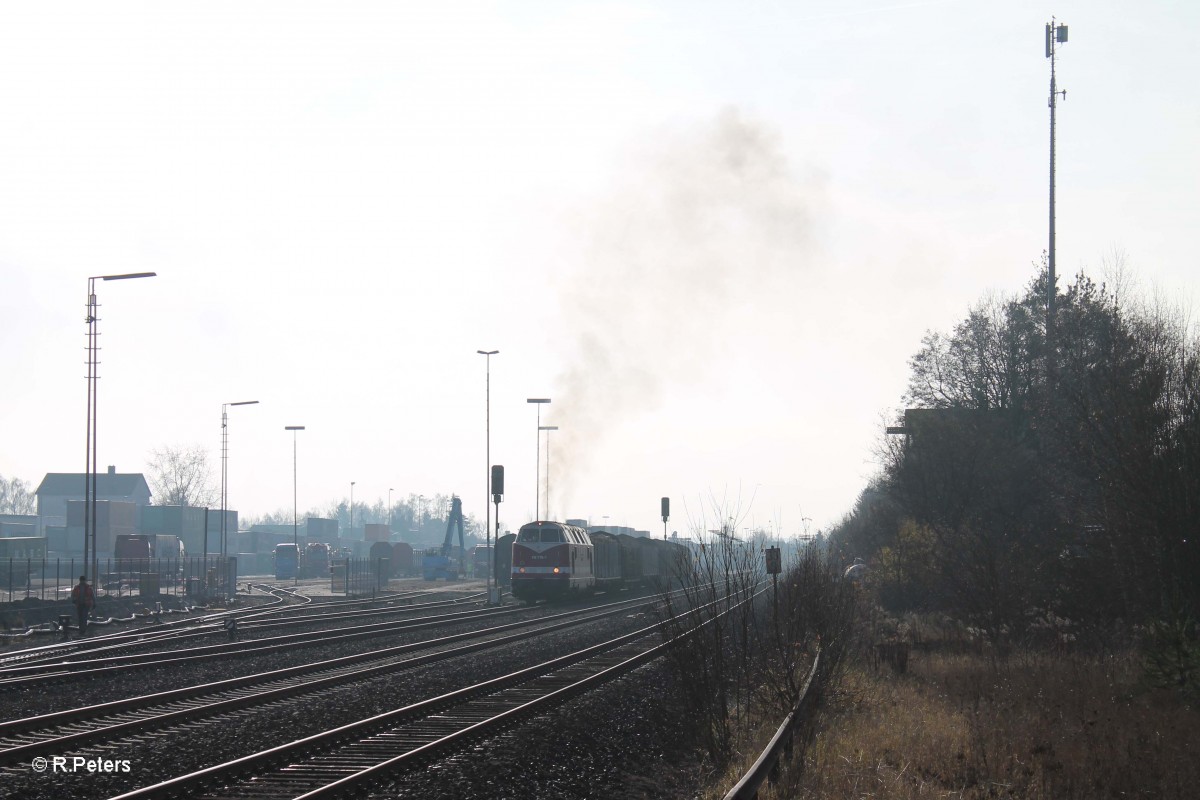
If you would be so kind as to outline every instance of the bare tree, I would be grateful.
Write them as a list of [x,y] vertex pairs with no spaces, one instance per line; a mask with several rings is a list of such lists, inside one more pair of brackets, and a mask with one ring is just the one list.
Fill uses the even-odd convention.
[[[680,575],[683,592],[678,598],[665,590],[662,594],[665,638],[680,641],[668,656],[693,714],[702,743],[715,764],[725,763],[738,748],[751,712],[753,689],[759,682],[754,656],[758,651],[754,596],[761,591],[759,553],[754,545],[733,536],[744,515],[735,507],[711,497],[711,518],[718,521],[719,528],[711,529],[702,509],[700,519],[693,522],[693,536],[700,545],[686,565],[689,575]],[[679,639],[684,632],[693,632],[689,638]]]
[[156,505],[199,506],[210,507],[215,505],[219,497],[206,451],[198,445],[188,446],[170,446],[154,450],[148,464],[148,480]]
[[30,515],[36,513],[36,496],[23,481],[17,478],[6,479],[0,475],[0,513],[9,514]]
[[801,696],[817,650],[821,651],[821,668],[809,690],[818,698],[837,681],[854,633],[857,592],[850,582],[840,580],[842,565],[817,546],[804,547],[776,580],[765,580],[763,543],[733,537],[742,513],[713,498],[710,517],[718,519],[719,528],[710,529],[703,516],[691,527],[697,545],[675,570],[682,592],[674,593],[662,587],[660,613],[667,622],[663,637],[674,642],[667,656],[698,739],[714,766],[723,765],[758,745],[754,738],[764,715],[777,720],[793,710]]

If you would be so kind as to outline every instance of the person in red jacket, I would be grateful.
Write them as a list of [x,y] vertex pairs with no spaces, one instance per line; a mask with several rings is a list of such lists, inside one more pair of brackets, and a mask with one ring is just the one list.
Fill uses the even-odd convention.
[[83,636],[86,630],[88,616],[90,611],[95,606],[95,597],[92,587],[86,583],[86,576],[80,576],[79,583],[72,588],[71,599],[76,608],[79,626],[79,637]]

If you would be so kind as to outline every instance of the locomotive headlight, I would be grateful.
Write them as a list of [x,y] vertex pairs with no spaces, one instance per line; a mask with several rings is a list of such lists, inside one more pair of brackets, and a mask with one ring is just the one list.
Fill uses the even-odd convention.
[[558,574],[560,571],[561,570],[557,567],[554,567],[553,569],[553,573]]
[[525,571],[526,571],[524,567],[520,567],[519,569],[520,573],[525,573]]

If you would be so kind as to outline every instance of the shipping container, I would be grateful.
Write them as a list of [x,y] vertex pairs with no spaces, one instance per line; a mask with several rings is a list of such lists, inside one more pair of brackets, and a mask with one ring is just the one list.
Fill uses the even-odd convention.
[[305,531],[306,539],[311,542],[329,542],[338,538],[339,532],[338,520],[333,519],[308,517],[305,524]]
[[[135,504],[131,502],[102,500],[95,503],[95,550],[101,557],[113,553],[117,536],[139,534],[140,518]],[[67,523],[69,540],[83,542],[85,503],[81,500],[68,500],[67,505]]]
[[0,540],[0,561],[7,562],[8,559],[33,560],[41,561],[47,554],[47,541],[45,537],[7,537]]
[[415,574],[414,563],[414,551],[410,544],[403,542],[397,542],[392,544],[393,558],[393,574],[397,576],[410,576]]
[[364,526],[364,541],[369,543],[374,542],[386,542],[390,541],[390,527],[385,524],[369,523]]

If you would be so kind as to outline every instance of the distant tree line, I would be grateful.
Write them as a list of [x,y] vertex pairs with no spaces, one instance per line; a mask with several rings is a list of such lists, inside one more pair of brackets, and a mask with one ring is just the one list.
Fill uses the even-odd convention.
[[[147,479],[155,504],[219,508],[220,495],[207,451],[200,445],[173,445],[152,451],[147,463]],[[429,497],[412,494],[395,502],[390,507],[382,498],[372,502],[355,501],[353,505],[353,522],[356,530],[369,523],[388,524],[407,541],[421,543],[439,543],[444,540],[446,522],[451,505],[451,496],[440,494]],[[348,530],[351,522],[351,509],[349,497],[299,511],[299,519],[314,517],[337,520],[342,529]],[[294,510],[289,507],[257,515],[243,514],[239,523],[243,528],[255,524],[292,524]],[[14,479],[11,492],[0,477],[0,514],[8,497],[20,498],[22,490],[28,494],[21,482]],[[468,514],[464,527],[465,536],[485,538],[484,524],[475,517]]]
[[1200,341],[1186,315],[1162,305],[1136,301],[1080,273],[1056,300],[1056,321],[1048,338],[1046,324],[1047,277],[1044,269],[1019,297],[984,299],[950,333],[928,332],[912,360],[902,433],[886,437],[881,447],[884,469],[830,536],[832,544],[847,558],[868,557],[881,602],[893,609],[947,611],[994,636],[1018,634],[1051,615],[1101,631],[1119,621],[1136,625],[1168,617],[1181,618],[1193,637],[1200,603]]
[[[407,542],[438,544],[443,541],[452,498],[443,494],[426,497],[410,494],[407,498],[396,500],[390,508],[382,498],[371,503],[354,500],[353,524],[357,530],[367,524],[387,524]],[[351,522],[349,498],[344,498],[300,512],[300,520],[310,516],[337,520],[342,528],[348,530]],[[291,524],[294,510],[287,508],[255,516],[247,516],[241,524],[245,526],[256,524]],[[466,515],[463,535],[480,539],[485,537],[484,524],[473,515]]]

